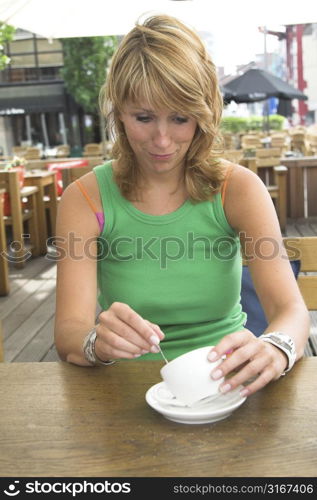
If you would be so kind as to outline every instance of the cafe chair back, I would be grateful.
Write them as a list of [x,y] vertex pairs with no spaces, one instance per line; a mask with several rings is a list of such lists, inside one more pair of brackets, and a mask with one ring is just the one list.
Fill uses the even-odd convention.
[[241,165],[246,166],[260,177],[266,186],[275,206],[280,226],[282,231],[286,230],[287,212],[287,167],[281,164],[281,154],[279,148],[258,148],[255,152],[255,157],[251,158],[243,158],[240,162]]
[[41,152],[39,148],[35,147],[28,147],[25,154],[24,153],[24,158],[27,160],[40,160],[41,158]]
[[7,251],[7,246],[5,226],[4,222],[3,207],[3,193],[0,189],[0,296],[4,296],[9,294],[10,289],[9,282],[9,270],[8,261],[6,257]]
[[[37,209],[37,202],[38,188],[35,186],[28,186],[20,187],[20,183],[19,172],[13,171],[0,171],[0,189],[4,189],[8,195],[9,215],[4,215],[4,222],[6,226],[11,226],[12,230],[12,236],[15,248],[15,251],[13,259],[15,267],[20,268],[24,267],[29,250],[34,257],[40,255]],[[28,247],[26,250],[24,238],[25,233],[28,235]],[[24,228],[24,223],[27,223],[27,229]]]
[[[315,316],[317,309],[317,237],[285,237],[283,240],[291,265],[292,269],[307,308],[310,312],[312,319],[312,324],[316,324]],[[248,260],[244,257],[243,264],[241,295],[241,303],[243,311],[247,314],[246,328],[250,329],[256,336],[260,336],[265,330],[268,324],[262,307],[256,292],[248,266]],[[306,345],[304,354],[307,356],[317,355],[317,334],[313,326],[308,341]]]
[[229,161],[234,163],[239,164],[243,157],[243,152],[240,148],[240,150],[232,149],[228,149],[226,150],[225,150],[222,156],[223,156],[223,158]]
[[85,157],[90,156],[100,156],[102,155],[102,151],[99,143],[89,143],[84,146],[83,156]]
[[69,157],[70,153],[70,146],[65,144],[66,145],[58,145],[56,148],[56,157],[59,158],[64,158]]
[[83,167],[71,168],[66,168],[62,170],[62,178],[63,190],[70,184],[84,175],[90,172],[91,172],[93,167],[89,166],[88,166]]
[[312,311],[317,310],[317,237],[285,237],[284,241],[290,260],[299,258],[300,262],[300,272],[297,281],[308,310]]

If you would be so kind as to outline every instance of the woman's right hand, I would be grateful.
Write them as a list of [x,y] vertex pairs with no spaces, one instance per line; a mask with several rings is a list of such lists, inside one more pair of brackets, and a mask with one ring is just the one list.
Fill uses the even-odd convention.
[[105,361],[110,359],[125,358],[131,359],[150,352],[155,353],[159,352],[158,344],[164,338],[164,334],[161,330],[158,325],[154,324],[143,318],[125,303],[115,302],[107,310],[100,313],[99,318],[99,323],[96,327],[97,338],[95,344],[95,351],[98,358]]

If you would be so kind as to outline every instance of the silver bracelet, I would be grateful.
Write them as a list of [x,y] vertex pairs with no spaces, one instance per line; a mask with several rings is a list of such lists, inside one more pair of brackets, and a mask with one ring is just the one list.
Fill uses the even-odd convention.
[[101,360],[96,354],[95,349],[95,344],[97,336],[96,332],[96,328],[94,327],[87,335],[84,340],[83,345],[83,351],[85,359],[91,364],[96,366],[101,365],[110,365],[115,363],[115,360],[111,360],[105,361]]

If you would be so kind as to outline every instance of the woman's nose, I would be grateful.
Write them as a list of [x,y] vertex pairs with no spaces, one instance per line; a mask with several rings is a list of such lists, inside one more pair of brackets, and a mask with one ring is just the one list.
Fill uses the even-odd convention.
[[168,126],[159,123],[155,129],[153,136],[153,144],[158,147],[160,148],[164,148],[168,147],[171,143],[171,139]]

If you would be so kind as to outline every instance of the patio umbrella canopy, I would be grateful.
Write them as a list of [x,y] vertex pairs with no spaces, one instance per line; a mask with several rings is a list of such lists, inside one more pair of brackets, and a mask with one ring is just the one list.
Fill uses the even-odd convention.
[[226,96],[226,100],[232,100],[238,103],[245,103],[262,101],[271,97],[275,97],[288,100],[295,99],[306,100],[307,96],[300,91],[283,80],[267,71],[260,69],[250,69],[243,74],[233,79],[228,83],[226,83],[225,89],[233,94]]

